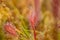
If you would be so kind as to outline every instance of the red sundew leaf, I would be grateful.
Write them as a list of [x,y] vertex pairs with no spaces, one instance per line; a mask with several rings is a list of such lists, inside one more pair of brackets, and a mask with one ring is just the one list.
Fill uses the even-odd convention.
[[11,23],[6,23],[4,26],[4,30],[8,33],[14,36],[18,36],[17,35],[16,31],[14,27]]

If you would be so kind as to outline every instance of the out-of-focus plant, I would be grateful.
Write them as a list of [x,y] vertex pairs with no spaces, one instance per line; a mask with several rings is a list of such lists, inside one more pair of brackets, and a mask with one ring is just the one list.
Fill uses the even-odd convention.
[[[18,33],[19,37],[21,37],[19,38],[20,40],[29,40],[29,37],[31,39],[30,36],[31,34],[30,35],[29,24],[27,20],[24,16],[20,14],[20,11],[16,7],[12,1],[12,0],[11,1],[8,0],[6,1],[0,5],[0,9],[1,10],[0,13],[2,18],[0,19],[1,20],[1,23],[3,23],[3,24],[1,24],[3,26],[6,22],[10,22],[15,25],[15,26],[12,27],[16,27],[17,29],[15,29],[17,32],[16,33]],[[6,30],[11,33],[11,34],[12,30],[10,30],[12,28],[9,26],[10,29],[7,29],[3,31],[6,31]],[[5,40],[3,37],[0,37],[3,38]],[[2,29],[4,28],[2,27]],[[6,34],[4,34],[5,36]],[[8,27],[5,27],[8,28]],[[24,14],[24,13],[23,14]],[[14,30],[14,29],[13,29]],[[4,32],[3,32],[4,33]],[[2,35],[2,34],[1,35]],[[7,39],[6,40],[7,40]]]

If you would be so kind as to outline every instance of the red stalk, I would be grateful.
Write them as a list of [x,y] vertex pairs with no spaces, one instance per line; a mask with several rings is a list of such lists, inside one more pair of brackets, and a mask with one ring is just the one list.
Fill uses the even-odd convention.
[[31,18],[31,26],[33,30],[34,36],[34,40],[36,40],[36,36],[35,27],[35,20],[34,19],[32,20]]
[[56,20],[55,19],[56,23],[56,28],[58,25],[57,24],[57,20],[59,8],[59,0],[53,0],[53,6],[52,4],[53,10],[53,14]]
[[[57,26],[58,28],[57,21],[58,13],[59,9],[58,11],[59,7],[58,9],[59,5],[59,0],[53,0],[53,6],[52,4],[53,8],[53,14],[55,18],[56,23],[55,24],[55,29],[57,34],[57,28],[58,30]],[[55,38],[54,36],[55,40],[57,40],[56,36]]]
[[[39,17],[40,9],[39,0],[35,0],[34,3],[35,1],[35,12],[36,16],[34,18],[36,24],[37,22]],[[34,36],[35,40],[36,40],[36,36],[35,27],[34,29]]]
[[53,8],[53,13],[56,18],[58,16],[58,12],[59,0],[53,0],[53,6],[52,4]]
[[35,12],[32,8],[32,12],[29,19],[29,22],[33,31],[34,35],[34,40],[36,40],[36,37],[35,26],[37,20],[36,19]]
[[39,0],[34,0],[35,7],[35,11],[33,7],[30,11],[32,11],[29,19],[30,19],[29,22],[30,20],[30,24],[32,28],[34,35],[34,40],[36,40],[36,37],[35,26],[37,24],[39,12],[40,11],[39,6],[40,8],[39,4]]

